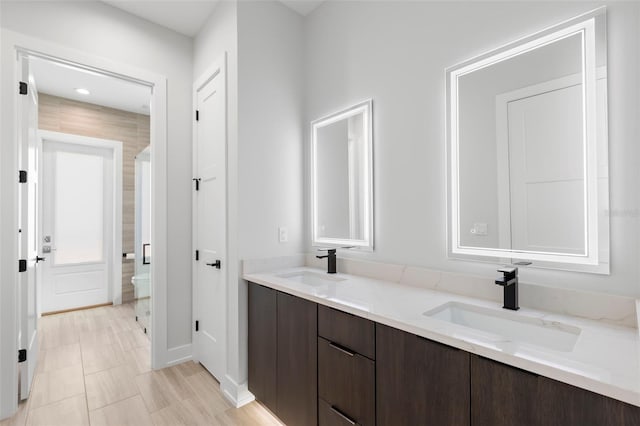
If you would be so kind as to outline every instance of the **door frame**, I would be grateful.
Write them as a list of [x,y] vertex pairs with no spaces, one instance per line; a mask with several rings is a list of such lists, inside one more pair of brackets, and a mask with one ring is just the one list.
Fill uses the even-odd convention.
[[[232,263],[229,251],[229,163],[229,152],[228,105],[226,71],[226,52],[216,59],[201,76],[194,81],[193,88],[193,107],[194,115],[192,127],[192,176],[196,178],[198,156],[197,151],[197,121],[195,115],[197,108],[197,92],[214,78],[222,78],[224,93],[225,129],[225,184],[226,211],[225,238],[225,254],[226,264],[221,280],[225,287],[225,293],[228,300],[229,287],[230,267]],[[192,185],[192,251],[193,255],[192,260],[192,357],[194,361],[199,361],[199,355],[198,341],[195,329],[195,321],[199,318],[198,307],[198,290],[197,286],[198,278],[197,262],[195,258],[195,251],[198,250],[197,243],[197,226],[198,222],[197,207],[197,194]],[[225,329],[227,330],[225,338],[225,376],[219,378],[221,387],[225,389],[225,381],[229,380],[228,375],[228,354],[229,344],[228,303],[225,299]]]
[[[122,303],[122,230],[123,164],[123,143],[120,141],[90,137],[44,130],[38,130],[40,152],[44,152],[44,141],[48,141],[73,145],[103,148],[111,151],[113,158],[112,170],[113,174],[112,182],[113,188],[112,221],[113,244],[111,246],[110,272],[108,290],[108,300],[115,305]],[[43,230],[43,192],[44,180],[43,175],[44,167],[39,167],[40,178],[39,193],[40,207],[38,219],[40,229]],[[42,269],[39,270],[37,294],[39,303],[38,310],[38,316],[42,314]],[[41,156],[41,166],[45,157]],[[42,255],[39,247],[39,255]]]
[[12,416],[17,410],[18,369],[17,362],[18,345],[17,340],[19,322],[18,315],[18,274],[17,261],[19,257],[17,233],[18,225],[18,136],[19,128],[17,83],[20,79],[18,57],[20,53],[43,57],[103,74],[146,85],[152,88],[150,128],[152,166],[151,171],[153,207],[151,222],[153,245],[150,250],[154,261],[151,265],[152,291],[152,320],[151,365],[154,370],[166,366],[171,358],[167,343],[167,280],[168,248],[167,149],[167,79],[164,75],[22,34],[3,28],[0,32],[0,61],[3,72],[0,78],[0,121],[0,197],[3,201],[0,206],[0,234],[17,236],[13,238],[3,238],[0,242],[0,299],[0,400],[0,419]]

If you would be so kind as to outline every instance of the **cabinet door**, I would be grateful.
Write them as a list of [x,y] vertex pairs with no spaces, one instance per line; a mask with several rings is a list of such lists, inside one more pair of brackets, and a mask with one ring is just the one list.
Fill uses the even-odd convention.
[[469,353],[422,338],[381,324],[376,324],[376,418],[378,426],[425,425],[469,425]]
[[287,426],[296,426],[317,425],[317,305],[312,302],[283,293],[278,292],[277,303],[277,415]]
[[534,374],[471,354],[471,421],[474,426],[488,426],[535,425],[539,409],[538,398],[538,376]]
[[248,319],[248,388],[255,396],[259,400],[272,411],[276,413],[276,376],[277,366],[276,362],[277,350],[277,322],[277,291],[249,282]]
[[566,426],[572,426],[597,425],[601,426],[612,425],[640,425],[640,408],[582,389],[541,376],[539,381],[540,391],[540,406],[545,408],[539,412],[539,425],[556,424]]

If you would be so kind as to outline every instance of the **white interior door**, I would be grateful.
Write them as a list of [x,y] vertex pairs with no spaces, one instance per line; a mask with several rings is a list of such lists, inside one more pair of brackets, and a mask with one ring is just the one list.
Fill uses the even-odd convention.
[[583,134],[574,130],[582,127],[582,86],[578,84],[513,101],[508,103],[508,115],[512,249],[549,252],[579,254],[585,252],[585,192]]
[[220,66],[209,80],[196,88],[196,106],[198,113],[198,120],[195,127],[194,165],[199,190],[194,193],[194,244],[199,253],[199,260],[194,263],[194,315],[198,325],[198,329],[194,337],[196,359],[201,363],[220,381],[224,376],[226,369],[226,242],[226,106],[224,68]]
[[20,236],[19,240],[20,252],[20,258],[26,261],[26,270],[20,273],[19,308],[19,348],[26,351],[26,360],[21,363],[19,371],[20,379],[19,399],[26,399],[29,395],[38,358],[37,307],[37,268],[39,263],[38,252],[38,185],[39,143],[37,135],[38,115],[38,103],[37,92],[34,81],[28,79],[29,74],[28,59],[22,58],[22,67],[23,81],[29,82],[26,96],[21,96],[20,127],[20,169],[26,173],[26,182],[20,183]]
[[42,254],[47,260],[42,267],[42,312],[51,312],[109,303],[110,291],[114,237],[114,151],[107,148],[61,142],[43,138],[43,211]]

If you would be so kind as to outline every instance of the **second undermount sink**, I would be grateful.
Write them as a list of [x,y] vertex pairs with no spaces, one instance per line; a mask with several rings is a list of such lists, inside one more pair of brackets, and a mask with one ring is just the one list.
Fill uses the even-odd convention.
[[512,312],[501,311],[457,302],[449,302],[424,313],[423,315],[476,330],[497,335],[507,341],[518,343],[523,343],[563,352],[571,352],[574,347],[581,332],[580,328],[557,322],[546,321],[542,319],[529,317]]
[[323,274],[314,272],[306,271],[298,271],[294,272],[283,274],[278,275],[278,277],[285,278],[304,284],[316,287],[317,286],[321,286],[338,282],[345,281],[345,279],[327,274]]

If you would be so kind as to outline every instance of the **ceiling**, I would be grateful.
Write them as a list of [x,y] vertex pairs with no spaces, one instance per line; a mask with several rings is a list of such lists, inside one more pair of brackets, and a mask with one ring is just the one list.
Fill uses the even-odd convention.
[[280,0],[281,3],[303,16],[306,16],[314,10],[321,4],[326,0]]
[[[226,0],[100,0],[105,3],[157,24],[173,30],[186,36],[193,37],[197,34],[219,1],[228,1]],[[283,4],[303,16],[307,15],[326,0],[279,0]]]
[[137,16],[170,29],[187,36],[194,37],[202,27],[205,22],[217,4],[219,0],[102,0],[103,2]]
[[[31,71],[35,79],[38,91],[44,93],[60,97],[142,114],[149,115],[150,88],[142,85],[38,58],[32,58]],[[101,0],[103,2],[192,38],[200,30],[218,2],[228,0]],[[279,0],[286,6],[303,16],[308,15],[326,0]],[[90,91],[90,96],[76,93],[75,88],[84,88]]]
[[[34,77],[38,92],[89,103],[146,115],[150,115],[149,109],[151,94],[151,88],[143,85],[130,82],[125,80],[96,73],[38,58],[32,58],[30,62],[30,72]],[[79,94],[75,91],[76,87],[90,90],[90,95]]]

